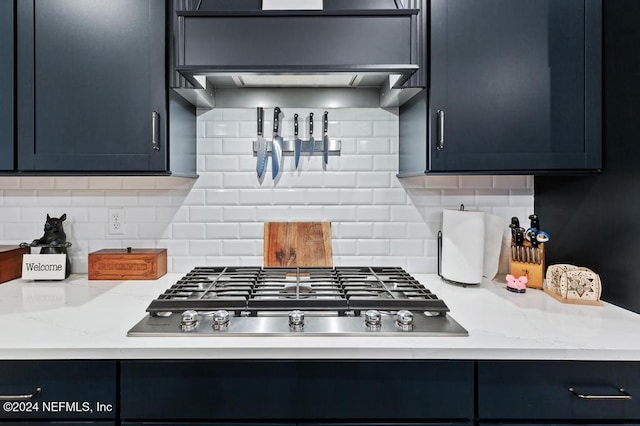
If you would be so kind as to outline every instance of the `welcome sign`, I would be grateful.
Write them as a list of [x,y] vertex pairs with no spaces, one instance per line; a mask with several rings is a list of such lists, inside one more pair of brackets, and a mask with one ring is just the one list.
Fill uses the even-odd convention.
[[66,254],[23,254],[22,271],[22,279],[41,280],[65,280],[66,264]]

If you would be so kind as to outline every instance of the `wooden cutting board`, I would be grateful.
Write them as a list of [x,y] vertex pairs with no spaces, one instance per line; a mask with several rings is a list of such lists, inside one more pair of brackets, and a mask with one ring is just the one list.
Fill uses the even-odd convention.
[[313,266],[332,267],[331,222],[266,222],[264,228],[264,266],[288,266],[309,267]]

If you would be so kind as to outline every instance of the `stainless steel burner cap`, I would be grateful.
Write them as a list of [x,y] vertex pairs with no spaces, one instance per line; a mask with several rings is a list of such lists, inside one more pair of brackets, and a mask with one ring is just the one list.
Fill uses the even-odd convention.
[[396,324],[403,330],[408,331],[413,328],[413,315],[410,311],[406,310],[399,310],[396,315]]
[[227,328],[229,324],[229,312],[225,310],[218,310],[213,313],[213,322],[212,326],[214,330],[222,330]]
[[196,329],[198,325],[198,315],[197,311],[193,310],[187,310],[182,313],[180,326],[183,332],[187,332],[192,331]]
[[289,325],[291,329],[295,330],[299,330],[303,328],[304,326],[304,312],[300,310],[294,310],[289,312]]
[[375,330],[380,329],[382,324],[382,317],[381,312],[377,310],[372,309],[365,312],[365,324],[367,328]]

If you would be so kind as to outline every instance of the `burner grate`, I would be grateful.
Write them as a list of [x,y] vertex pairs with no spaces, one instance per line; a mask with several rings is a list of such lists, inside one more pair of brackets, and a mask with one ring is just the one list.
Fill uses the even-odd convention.
[[437,313],[443,315],[449,310],[445,303],[423,286],[402,268],[396,267],[339,267],[333,268],[311,267],[307,268],[285,267],[196,267],[149,304],[147,311],[153,315],[163,312],[182,312],[186,310],[209,311],[224,309],[254,316],[259,312],[282,311],[297,309],[305,311],[331,311],[341,315],[353,310],[357,314],[366,309],[393,311],[404,309]]

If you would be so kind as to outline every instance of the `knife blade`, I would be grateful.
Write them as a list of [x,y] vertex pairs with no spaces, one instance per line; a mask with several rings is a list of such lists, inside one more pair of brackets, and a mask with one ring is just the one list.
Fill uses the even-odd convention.
[[325,170],[328,163],[329,140],[327,135],[328,129],[328,113],[329,112],[325,111],[323,117],[323,158],[324,166]]
[[279,107],[275,107],[274,112],[273,130],[272,147],[272,179],[275,180],[279,173],[281,164],[282,154],[283,139],[279,134],[279,129],[280,117],[281,111]]
[[295,138],[294,143],[294,154],[295,168],[297,171],[299,162],[302,141],[301,141],[298,136],[299,134],[298,113],[294,114],[294,134]]
[[313,113],[309,113],[309,138],[308,155],[310,156],[312,155],[314,151],[315,141],[313,135]]
[[257,107],[257,146],[256,153],[257,159],[256,170],[258,179],[262,178],[266,169],[267,157],[267,148],[268,142],[263,136],[264,111],[262,107]]

